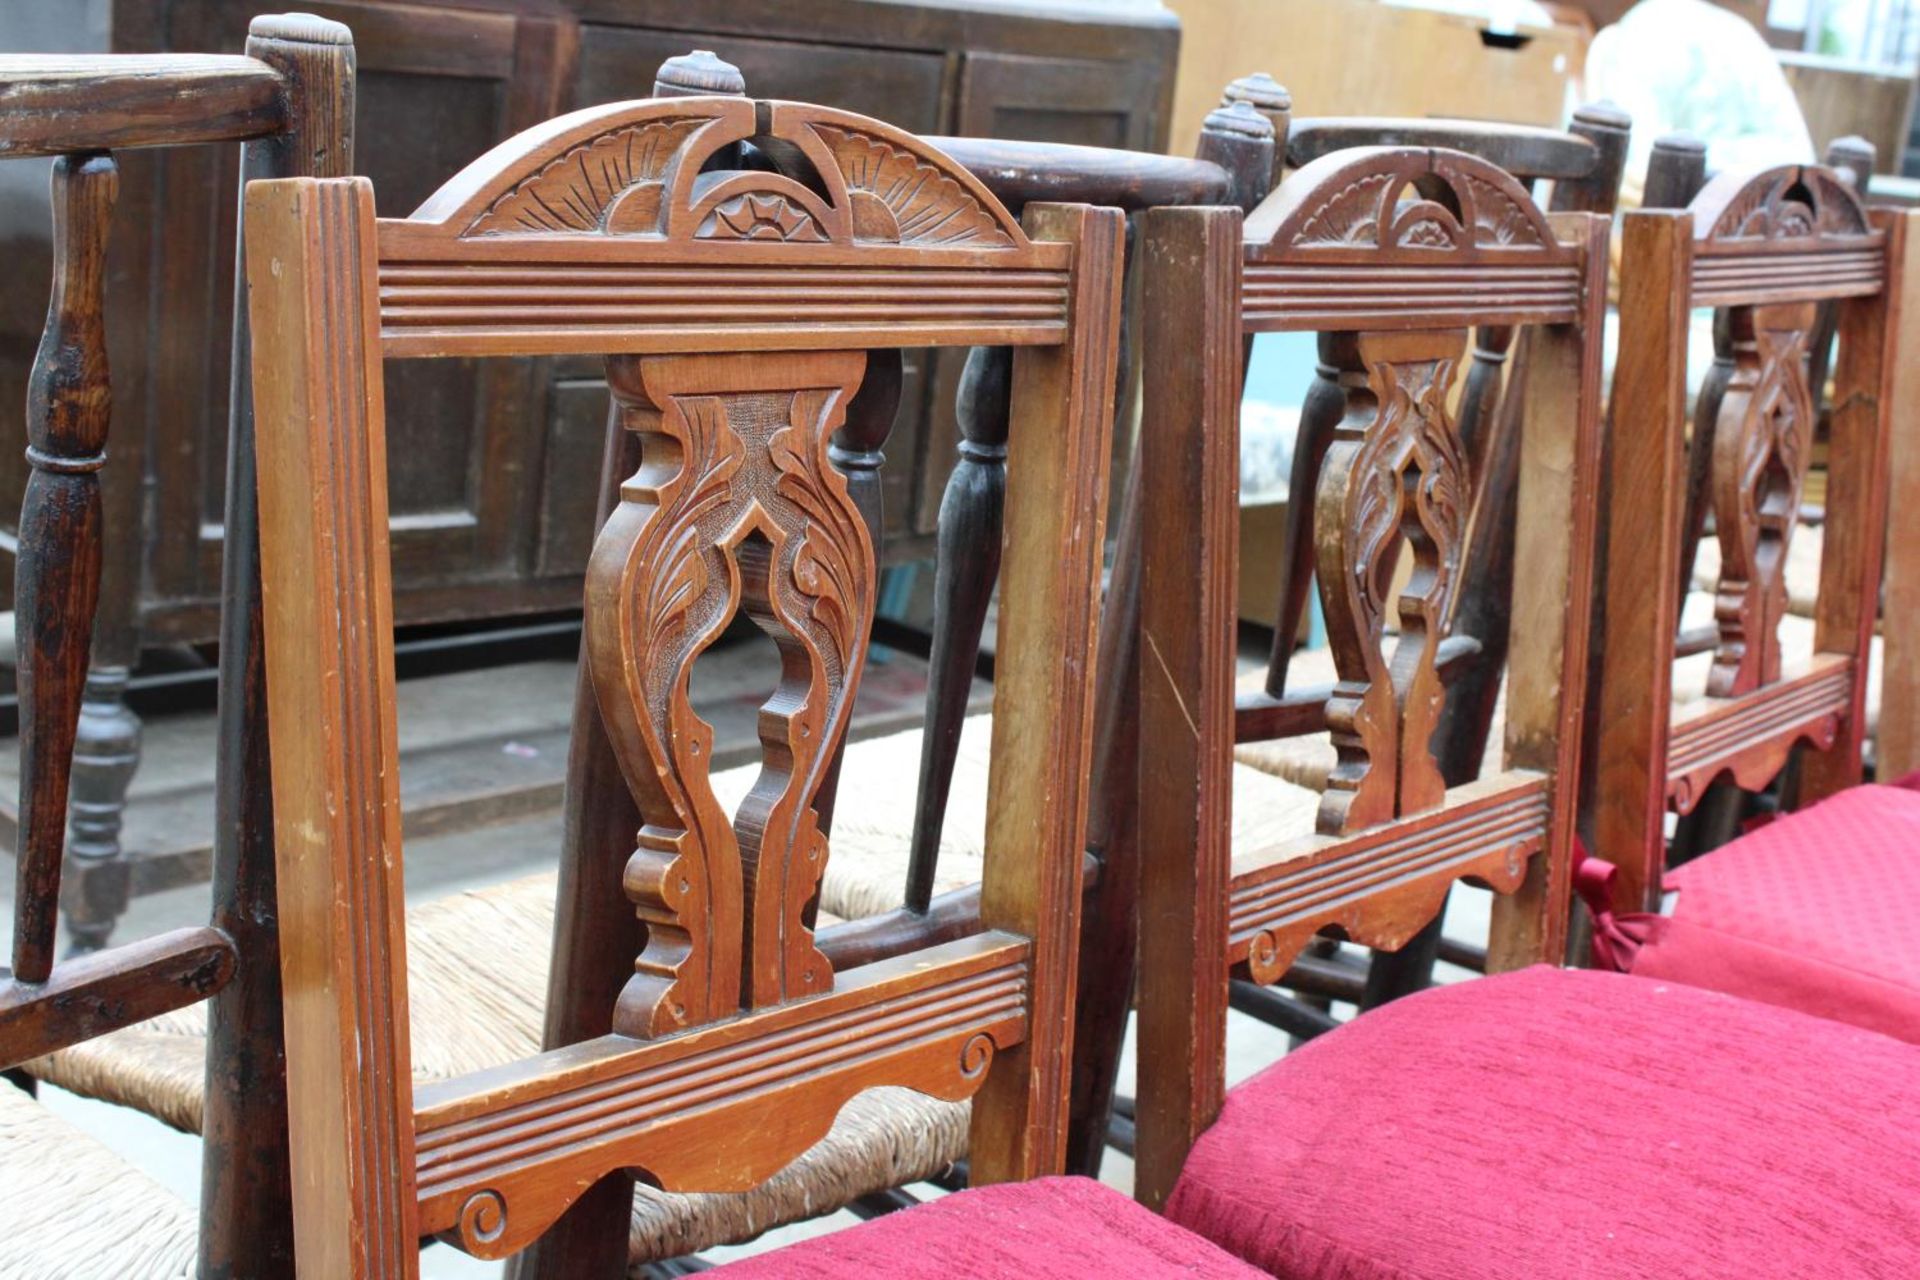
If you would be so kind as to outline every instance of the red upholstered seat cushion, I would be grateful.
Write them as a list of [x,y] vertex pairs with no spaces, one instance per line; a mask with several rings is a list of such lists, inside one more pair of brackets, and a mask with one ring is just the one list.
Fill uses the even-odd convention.
[[1017,1280],[1134,1280],[1138,1277],[1180,1277],[1195,1280],[1262,1280],[1260,1272],[1103,1185],[1086,1178],[1052,1178],[977,1188],[719,1268],[727,1280]]
[[1167,1210],[1169,1217],[1288,1280],[1769,1280],[1920,1276],[1920,1049],[1861,1029],[1691,987],[1610,973],[1539,968],[1424,992],[1373,1011],[1298,1050],[1230,1094],[1221,1117],[1194,1148]]
[[1633,974],[1689,983],[1846,1021],[1920,1044],[1920,792],[1888,786],[1861,786],[1768,824],[1672,872],[1666,882],[1677,893],[1669,921],[1654,923],[1631,965]]

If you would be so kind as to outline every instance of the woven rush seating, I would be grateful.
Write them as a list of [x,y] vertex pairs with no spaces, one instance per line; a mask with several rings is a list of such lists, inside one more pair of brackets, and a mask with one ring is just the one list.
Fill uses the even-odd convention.
[[0,1080],[0,1198],[15,1208],[0,1231],[0,1275],[28,1280],[87,1280],[107,1276],[139,1277],[143,1280],[185,1280],[196,1275],[198,1224],[195,1210],[96,1140],[55,1115],[11,1083]]
[[[545,873],[437,900],[409,914],[408,962],[416,1081],[443,1080],[538,1053],[552,942],[555,876]],[[769,1181],[741,1194],[672,1195],[640,1187],[635,1196],[632,1226],[633,1251],[640,1256],[671,1256],[752,1238],[767,1229],[816,1215],[821,1204],[837,1205],[867,1193],[935,1176],[966,1153],[967,1108],[897,1087],[864,1091],[847,1104],[827,1138]],[[204,1006],[195,1006],[74,1047],[29,1065],[39,1078],[86,1096],[136,1108],[186,1132],[199,1132],[202,1114],[207,1025]],[[734,770],[725,776],[744,794],[753,770]],[[186,1254],[191,1275],[193,1217],[189,1211]],[[20,1169],[9,1152],[0,1152],[0,1164]]]

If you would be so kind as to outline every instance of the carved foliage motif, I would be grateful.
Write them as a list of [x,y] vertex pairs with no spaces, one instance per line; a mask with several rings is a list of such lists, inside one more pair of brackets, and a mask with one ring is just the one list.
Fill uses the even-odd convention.
[[1708,689],[1713,697],[1730,697],[1778,680],[1780,672],[1778,626],[1787,609],[1785,563],[1812,449],[1813,409],[1807,378],[1807,333],[1814,319],[1810,307],[1761,310],[1733,308],[1734,365],[1712,438],[1712,493],[1722,557],[1715,612],[1720,637]]
[[[1447,790],[1429,746],[1445,696],[1434,663],[1446,628],[1470,502],[1464,454],[1445,401],[1466,342],[1464,330],[1360,335],[1349,356],[1365,374],[1365,385],[1348,376],[1348,413],[1327,453],[1316,497],[1317,568],[1330,639],[1339,676],[1326,716],[1339,759],[1330,776],[1318,823],[1327,834],[1339,834],[1439,805]],[[1382,652],[1389,592],[1404,547],[1412,554],[1412,576],[1399,597],[1399,638],[1390,657]]]
[[[719,98],[616,106],[579,113],[546,140],[516,141],[526,155],[488,158],[423,205],[417,219],[449,218],[463,238],[540,235],[603,235],[812,243],[877,243],[934,248],[1003,249],[1024,245],[1016,224],[965,171],[935,152],[875,121],[817,108]],[[769,143],[758,152],[779,171],[727,162],[713,169],[708,160],[748,140]]]
[[1250,218],[1248,238],[1294,248],[1357,248],[1424,251],[1542,249],[1554,243],[1542,213],[1512,178],[1468,156],[1443,151],[1371,149],[1330,155],[1307,166],[1284,189],[1273,214]]
[[[874,554],[867,528],[827,450],[865,365],[860,353],[830,353],[776,364],[743,356],[616,358],[608,375],[626,426],[642,435],[643,460],[595,544],[589,568],[587,631],[596,694],[604,721],[643,818],[625,883],[650,936],[616,1014],[616,1031],[655,1036],[831,988],[831,970],[801,919],[824,870],[828,850],[813,804],[852,705],[874,603]],[[736,816],[722,812],[708,782],[713,730],[692,711],[689,688],[693,663],[742,607],[775,641],[781,653],[781,681],[760,713],[763,770]]]

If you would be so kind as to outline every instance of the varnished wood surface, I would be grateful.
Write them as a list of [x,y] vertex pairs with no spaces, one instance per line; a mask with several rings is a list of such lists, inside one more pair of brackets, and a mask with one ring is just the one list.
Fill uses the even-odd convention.
[[1595,701],[1595,758],[1587,765],[1595,777],[1590,818],[1595,846],[1619,867],[1615,904],[1623,911],[1642,911],[1657,891],[1660,863],[1647,854],[1662,840],[1666,793],[1666,758],[1672,682],[1661,639],[1675,631],[1681,591],[1647,591],[1646,583],[1672,584],[1681,570],[1680,536],[1686,455],[1684,385],[1691,215],[1647,210],[1623,217],[1623,258],[1633,266],[1621,278],[1621,346],[1613,381],[1605,485],[1609,498],[1606,514],[1606,568],[1600,601],[1605,630]]
[[[1920,769],[1920,624],[1920,527],[1920,505],[1905,496],[1920,492],[1920,388],[1913,381],[1920,371],[1920,303],[1911,296],[1920,285],[1920,266],[1903,259],[1894,262],[1895,277],[1899,282],[1897,344],[1892,356],[1891,421],[1889,427],[1888,487],[1895,497],[1889,502],[1884,571],[1884,665],[1880,721],[1875,745],[1877,778],[1893,782]],[[1908,227],[1903,253],[1913,253],[1914,232]]]
[[60,155],[79,151],[174,146],[247,139],[281,132],[287,125],[287,100],[283,81],[273,68],[252,57],[197,54],[23,55],[0,55],[0,157]]
[[1055,143],[1031,143],[987,138],[929,137],[927,141],[970,170],[1005,204],[1017,208],[1031,202],[1067,200],[1134,211],[1155,206],[1215,203],[1227,197],[1231,177],[1222,167],[1207,160]]
[[[365,181],[255,183],[248,202],[271,705],[301,1265],[332,1275],[407,1275],[417,1234],[444,1231],[486,1257],[517,1250],[593,1191],[597,1213],[636,1166],[679,1190],[733,1190],[767,1177],[819,1137],[851,1092],[890,1082],[975,1102],[974,1178],[1031,1177],[1062,1165],[1076,911],[1082,879],[1093,643],[1112,407],[1122,221],[1117,211],[1035,205],[1023,231],[974,179],[915,138],[846,113],[722,97],[606,107],[564,118],[484,157],[407,220],[375,223]],[[609,1022],[615,1034],[448,1086],[449,1112],[407,1105],[403,936],[392,718],[391,604],[380,365],[420,349],[381,337],[381,289],[395,262],[459,262],[511,275],[558,261],[678,272],[680,289],[725,296],[737,267],[764,265],[868,285],[868,262],[935,317],[890,342],[1014,343],[1006,563],[987,861],[978,934],[835,977],[807,922],[829,845],[817,807],[868,642],[875,564],[867,511],[849,487],[862,437],[840,431],[869,359],[850,329],[793,314],[692,330],[648,326],[648,298],[612,298],[607,331],[541,336],[608,347],[621,424],[655,441],[617,486],[588,580],[589,704],[639,813],[618,895],[597,910],[640,915],[648,938]],[[699,650],[742,609],[783,649],[783,682],[760,720],[768,768],[736,819],[717,812],[706,779],[712,734],[684,705]],[[971,270],[982,298],[1016,295],[1035,268],[1059,270],[1066,294],[1057,330],[1023,331],[1020,317],[947,316],[917,283]],[[695,174],[701,160],[758,132],[813,157],[820,191],[761,170]],[[506,321],[446,340],[449,353],[529,340]],[[550,1114],[569,1128],[513,1156],[525,1123]],[[572,161],[600,152],[623,159],[587,180]],[[734,1059],[783,1065],[773,1077],[731,1070]],[[608,1099],[644,1107],[607,1127]],[[696,1055],[707,1042],[733,1046],[712,1063]]]
[[[234,1280],[289,1272],[294,1258],[292,1203],[264,640],[262,630],[258,516],[247,304],[243,293],[234,298],[232,378],[223,523],[222,596],[212,863],[212,925],[232,939],[237,958],[234,976],[209,1008],[200,1213],[200,1269],[205,1280]],[[287,89],[286,132],[246,143],[241,156],[242,178],[339,177],[354,170],[355,62],[350,32],[334,23],[283,15],[257,18],[250,24],[247,52],[277,72]],[[245,279],[244,243],[235,243],[236,278]]]
[[[1164,502],[1159,538],[1149,541],[1142,619],[1173,609],[1183,631],[1167,638],[1179,660],[1155,666],[1142,632],[1143,717],[1156,680],[1172,691],[1141,733],[1156,744],[1196,743],[1197,790],[1161,779],[1157,762],[1143,761],[1141,830],[1149,881],[1142,891],[1143,956],[1141,1017],[1163,1019],[1162,1045],[1142,1048],[1135,1185],[1150,1204],[1170,1190],[1187,1147],[1216,1108],[1228,965],[1272,983],[1321,927],[1374,946],[1401,947],[1431,924],[1455,879],[1470,875],[1500,890],[1490,967],[1557,959],[1565,944],[1601,438],[1598,406],[1606,219],[1578,210],[1545,215],[1511,176],[1472,156],[1435,150],[1383,149],[1330,154],[1293,174],[1244,226],[1241,330],[1333,329],[1323,351],[1328,445],[1315,492],[1318,577],[1339,675],[1324,712],[1339,755],[1315,836],[1227,861],[1225,808],[1204,801],[1229,775],[1236,722],[1225,687],[1209,698],[1206,672],[1230,681],[1231,661],[1193,662],[1197,634],[1229,648],[1235,629],[1232,600],[1205,603],[1194,560],[1207,545],[1204,503],[1191,493]],[[1530,374],[1516,393],[1518,502],[1506,773],[1454,788],[1432,751],[1443,693],[1438,664],[1450,626],[1474,483],[1448,395],[1466,358],[1468,327],[1531,323]],[[1203,314],[1163,344],[1169,383],[1230,388],[1214,399],[1164,390],[1169,414],[1231,439],[1240,362],[1219,356]],[[1385,654],[1389,578],[1404,545],[1416,560],[1411,585],[1399,596],[1395,649]],[[1271,695],[1246,710],[1281,719],[1290,700]],[[1206,922],[1231,903],[1231,944]],[[1238,459],[1225,456],[1211,482],[1231,488]],[[1164,459],[1174,476],[1198,464]],[[1155,858],[1170,881],[1154,890]]]
[[206,927],[190,927],[65,961],[44,982],[26,983],[10,977],[0,981],[0,1052],[6,1065],[13,1065],[196,1003],[213,994],[232,979],[236,964],[235,946],[221,931]]
[[1600,156],[1590,140],[1561,130],[1510,124],[1464,120],[1397,118],[1349,117],[1295,117],[1288,139],[1287,156],[1289,163],[1298,168],[1333,152],[1360,146],[1435,147],[1468,152],[1481,157],[1507,171],[1532,178],[1573,179],[1588,177]]
[[[1622,270],[1622,339],[1609,447],[1607,571],[1591,815],[1596,842],[1621,869],[1614,892],[1621,910],[1655,905],[1666,855],[1664,813],[1692,813],[1713,790],[1765,788],[1806,745],[1798,792],[1802,804],[1860,780],[1865,674],[1878,600],[1894,363],[1904,265],[1904,226],[1888,214],[1868,215],[1842,173],[1814,166],[1786,166],[1757,172],[1722,174],[1704,183],[1680,212],[1651,211],[1628,218]],[[1800,519],[1820,395],[1808,371],[1823,368],[1829,308],[1854,337],[1841,345],[1827,454],[1830,484],[1813,666],[1789,678],[1783,674],[1778,626],[1786,611],[1784,560]],[[1710,506],[1721,551],[1708,698],[1677,713],[1670,710],[1670,666],[1680,650],[1675,615],[1692,574],[1693,549]],[[1679,299],[1718,306],[1715,363],[1694,408],[1692,445],[1685,443],[1688,314]],[[1686,199],[1700,169],[1698,150],[1666,143],[1655,158],[1662,198]],[[1649,581],[1669,584],[1650,605],[1643,585]]]
[[69,782],[100,581],[103,537],[99,471],[105,463],[111,403],[103,309],[109,220],[118,185],[118,170],[110,155],[93,153],[60,157],[53,170],[56,279],[27,404],[29,475],[20,517],[20,548],[15,587],[16,678],[20,705],[21,769],[12,969],[20,982],[43,983],[52,971],[58,919],[57,896],[67,831]]
[[[1829,515],[1825,525],[1819,591],[1815,606],[1816,652],[1845,654],[1855,676],[1833,745],[1803,761],[1800,802],[1811,803],[1859,782],[1866,727],[1867,669],[1880,608],[1883,557],[1890,505],[1911,504],[1911,493],[1891,489],[1889,460],[1894,432],[1912,432],[1914,409],[1907,389],[1914,372],[1899,363],[1915,339],[1901,330],[1920,326],[1910,295],[1920,284],[1920,248],[1910,212],[1873,211],[1874,226],[1886,237],[1887,253],[1884,292],[1879,299],[1856,299],[1840,304],[1837,325],[1840,343],[1828,440]],[[1882,687],[1882,708],[1909,715],[1911,706],[1892,701],[1899,687]],[[1880,775],[1892,782],[1902,775],[1890,770]],[[1889,613],[1888,634],[1900,625]]]

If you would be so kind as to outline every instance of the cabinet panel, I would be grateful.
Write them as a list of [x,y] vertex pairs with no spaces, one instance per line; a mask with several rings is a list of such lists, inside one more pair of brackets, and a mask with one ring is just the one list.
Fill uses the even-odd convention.
[[940,55],[821,44],[753,39],[717,33],[650,30],[588,25],[581,30],[576,102],[579,107],[649,95],[657,67],[666,59],[696,49],[709,49],[741,69],[750,95],[808,101],[870,115],[914,132],[937,133],[945,58]]

